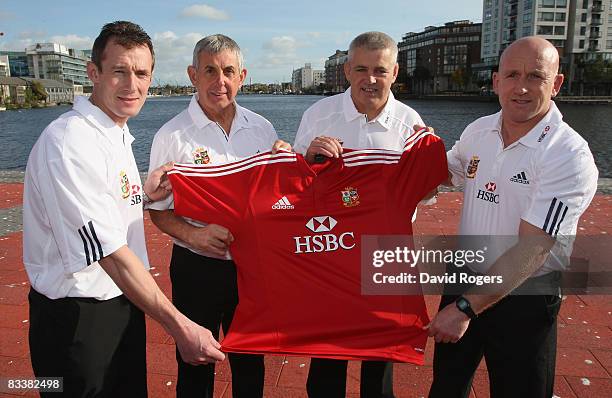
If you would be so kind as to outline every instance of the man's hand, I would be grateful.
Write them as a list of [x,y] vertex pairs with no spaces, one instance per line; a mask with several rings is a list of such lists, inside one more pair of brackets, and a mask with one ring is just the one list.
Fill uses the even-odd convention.
[[280,139],[275,141],[273,145],[271,150],[272,154],[276,154],[279,150],[282,150],[290,152],[292,151],[292,148],[290,144]]
[[429,132],[434,133],[435,133],[435,131],[432,127],[426,126],[422,126],[418,124],[416,124],[413,126],[413,130],[416,132],[422,129],[427,129]]
[[184,362],[194,365],[199,365],[218,362],[223,360],[225,356],[220,350],[221,345],[214,338],[210,331],[184,317],[184,323],[181,329],[181,333],[175,334],[175,342],[178,349]]
[[438,312],[432,321],[427,327],[429,336],[434,338],[437,343],[455,343],[463,336],[469,325],[470,320],[468,316],[459,310],[454,302],[448,305]]
[[159,167],[150,173],[147,177],[147,179],[142,189],[151,201],[155,201],[162,200],[169,196],[172,190],[170,182],[167,175],[168,171],[172,170],[174,163],[170,162]]
[[343,151],[342,147],[342,143],[339,139],[331,137],[324,136],[320,136],[315,138],[311,143],[309,147],[306,152],[305,157],[308,162],[313,163],[315,158],[315,155],[319,154],[327,157],[331,157],[338,158]]
[[203,227],[195,227],[190,231],[188,243],[190,247],[198,250],[207,252],[222,256],[226,254],[230,244],[234,241],[234,237],[228,229],[222,226],[215,224],[209,224]]

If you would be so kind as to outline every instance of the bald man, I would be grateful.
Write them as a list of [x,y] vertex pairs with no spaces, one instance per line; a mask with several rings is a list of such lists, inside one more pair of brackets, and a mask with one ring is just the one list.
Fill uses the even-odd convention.
[[539,37],[525,37],[511,44],[501,56],[499,70],[492,79],[502,109],[499,113],[481,118],[469,125],[447,155],[449,167],[449,182],[464,189],[464,200],[460,225],[460,235],[482,235],[482,247],[487,246],[485,263],[461,269],[449,265],[449,272],[500,277],[492,283],[451,292],[448,284],[437,314],[429,325],[429,334],[435,338],[434,377],[429,398],[467,397],[475,370],[484,355],[489,373],[491,397],[551,397],[553,393],[556,352],[557,315],[561,304],[560,271],[567,265],[579,218],[591,201],[596,190],[598,173],[587,142],[565,122],[552,99],[559,93],[564,77],[559,72],[559,55],[551,43]]

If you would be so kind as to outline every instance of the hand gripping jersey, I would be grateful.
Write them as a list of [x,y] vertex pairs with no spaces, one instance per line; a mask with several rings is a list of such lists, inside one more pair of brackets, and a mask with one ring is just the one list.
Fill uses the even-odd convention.
[[361,234],[412,234],[410,216],[423,196],[448,177],[444,145],[438,137],[422,130],[408,139],[403,153],[385,150],[345,151],[341,158],[329,160],[322,164],[309,165],[301,155],[285,152],[260,154],[240,161],[218,166],[177,164],[169,174],[173,188],[176,214],[227,227],[235,237],[230,249],[238,270],[239,303],[229,332],[222,343],[223,350],[231,352],[284,354],[347,359],[390,360],[422,364],[427,335],[421,328],[429,322],[423,296],[365,296],[360,293]]

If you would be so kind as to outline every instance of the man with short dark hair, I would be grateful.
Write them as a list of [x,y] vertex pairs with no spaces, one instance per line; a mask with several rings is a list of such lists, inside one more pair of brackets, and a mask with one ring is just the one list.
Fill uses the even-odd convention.
[[30,312],[29,345],[34,374],[38,377],[63,377],[64,396],[75,397],[96,396],[147,397],[145,352],[146,341],[144,312],[159,322],[174,338],[184,360],[195,365],[224,360],[218,344],[209,331],[191,321],[178,311],[163,294],[147,271],[149,267],[145,243],[142,205],[149,200],[161,200],[169,194],[170,188],[165,172],[172,167],[166,164],[152,171],[142,187],[132,150],[133,138],[125,122],[138,113],[145,101],[153,70],[153,47],[149,37],[137,24],[118,20],[104,26],[93,47],[94,60],[87,65],[88,76],[94,84],[91,98],[76,97],[73,109],[49,124],[30,152],[25,176],[23,220],[23,259],[32,287],[29,294]]
[[[460,227],[460,235],[479,235],[488,238],[487,263],[462,271],[498,277],[503,283],[473,286],[459,295],[454,293],[443,296],[438,313],[429,326],[430,336],[435,336],[434,379],[429,395],[433,398],[460,398],[468,396],[476,367],[485,356],[492,398],[507,397],[550,398],[553,394],[555,372],[557,316],[561,303],[558,272],[567,265],[579,218],[588,206],[596,192],[598,172],[586,141],[564,121],[552,98],[557,95],[563,82],[563,75],[559,73],[559,56],[556,48],[545,39],[533,36],[517,40],[507,48],[501,56],[499,70],[493,77],[494,88],[499,97],[501,112],[478,119],[468,126],[447,156],[452,184],[465,187]],[[517,237],[507,246],[507,236]]]
[[[366,32],[354,38],[350,44],[348,52],[348,60],[344,65],[344,72],[351,86],[343,93],[320,100],[312,106],[304,113],[294,141],[294,150],[301,153],[311,162],[319,155],[331,157],[339,157],[343,148],[361,149],[376,148],[403,152],[406,139],[414,133],[413,126],[424,124],[416,111],[395,99],[391,91],[391,85],[395,82],[398,72],[397,56],[398,48],[394,40],[383,32]],[[347,361],[317,358],[312,358],[306,387],[311,398],[324,397],[344,397],[346,393],[346,377]],[[361,369],[361,397],[393,397],[392,372],[392,363],[379,361],[363,361]]]

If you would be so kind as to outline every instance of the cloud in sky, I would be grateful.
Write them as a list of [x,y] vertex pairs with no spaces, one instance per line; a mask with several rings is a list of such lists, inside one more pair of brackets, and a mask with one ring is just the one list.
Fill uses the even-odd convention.
[[14,18],[14,14],[13,14],[9,12],[1,11],[0,9],[0,20],[8,20],[12,18]]
[[222,21],[231,19],[230,18],[229,14],[222,10],[213,7],[206,4],[195,4],[185,8],[181,11],[180,16],[185,17],[196,17]]
[[88,36],[83,37],[73,34],[67,35],[56,35],[49,37],[47,41],[49,42],[62,44],[69,48],[77,49],[81,50],[86,49],[91,49],[93,45],[93,39]]
[[272,68],[284,66],[293,66],[298,64],[301,62],[297,54],[298,48],[305,46],[292,36],[285,35],[273,37],[262,45],[263,50],[262,55],[259,59],[255,61],[254,66],[262,68]]
[[187,68],[192,62],[192,55],[195,44],[206,35],[198,33],[188,33],[184,35],[178,35],[172,31],[164,31],[166,32],[155,33],[152,37],[156,55],[156,64],[154,74],[154,82],[163,82],[185,84],[189,84],[189,80],[186,72]]

